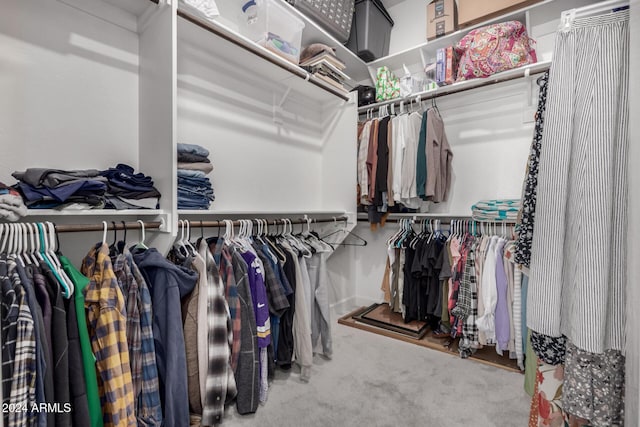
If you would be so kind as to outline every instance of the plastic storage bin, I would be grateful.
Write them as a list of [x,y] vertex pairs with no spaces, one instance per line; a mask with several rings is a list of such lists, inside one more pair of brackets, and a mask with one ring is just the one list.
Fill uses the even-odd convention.
[[355,7],[355,12],[351,29],[350,37],[346,45],[351,51],[355,53],[366,62],[370,62],[381,57],[388,55],[391,31],[394,24],[393,20],[384,7],[380,0],[356,0]]
[[304,22],[287,10],[280,0],[248,0],[242,7],[243,14],[240,27],[242,33],[247,37],[293,63],[298,65],[301,48],[302,33],[305,26]]

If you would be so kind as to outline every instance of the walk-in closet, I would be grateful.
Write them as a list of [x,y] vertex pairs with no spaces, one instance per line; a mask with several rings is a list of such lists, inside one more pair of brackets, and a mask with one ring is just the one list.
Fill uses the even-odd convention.
[[0,15],[0,235],[1,427],[200,426],[634,426],[640,424],[640,362],[638,269],[640,216],[639,129],[640,0],[146,0],[5,0]]

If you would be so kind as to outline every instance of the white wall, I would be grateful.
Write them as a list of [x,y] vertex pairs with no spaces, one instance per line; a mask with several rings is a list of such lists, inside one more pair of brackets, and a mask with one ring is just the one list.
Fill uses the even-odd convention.
[[628,216],[629,222],[628,235],[628,259],[627,314],[626,385],[625,418],[629,424],[640,420],[640,335],[637,331],[640,327],[640,313],[637,308],[640,300],[640,288],[638,284],[640,277],[640,243],[638,239],[640,235],[640,224],[638,220],[640,216],[640,169],[636,164],[640,156],[640,124],[637,119],[640,115],[640,0],[632,0],[631,8],[630,105],[630,143],[628,160],[629,164],[629,207]]
[[107,23],[56,1],[7,0],[2,2],[0,17],[0,42],[2,58],[0,68],[0,140],[2,151],[0,158],[0,181],[10,184],[14,183],[11,172],[29,167],[74,168],[105,168],[123,162],[138,167],[138,38],[136,34]]
[[391,54],[413,47],[426,41],[427,7],[425,0],[405,0],[387,9],[395,24],[391,33],[389,53]]

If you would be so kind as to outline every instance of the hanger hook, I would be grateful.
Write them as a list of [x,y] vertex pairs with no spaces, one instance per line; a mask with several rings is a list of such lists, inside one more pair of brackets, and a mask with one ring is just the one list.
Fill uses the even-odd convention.
[[108,225],[106,221],[102,221],[103,227],[103,235],[102,242],[103,246],[106,242],[107,236]]
[[136,222],[140,224],[141,232],[141,242],[143,245],[146,239],[145,232],[145,226],[143,221],[141,220],[137,220]]

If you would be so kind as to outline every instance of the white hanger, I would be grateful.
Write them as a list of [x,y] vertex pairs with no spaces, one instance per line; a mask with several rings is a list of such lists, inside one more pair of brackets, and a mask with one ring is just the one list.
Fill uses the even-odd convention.
[[134,247],[147,250],[148,248],[145,243],[145,238],[146,240],[144,221],[140,220],[135,221],[140,224],[141,228],[141,238],[140,242]]
[[54,261],[54,265],[59,269],[61,269],[61,265],[57,256],[55,252],[57,250],[56,243],[55,234],[55,230],[54,226],[52,222],[45,222],[45,227],[48,232],[49,240],[49,251],[51,259]]
[[39,239],[37,236],[37,227],[32,223],[27,223],[24,225],[28,228],[30,237],[30,249],[29,253],[36,266],[39,265],[39,260],[38,255],[39,249]]
[[29,248],[29,233],[27,227],[25,223],[18,223],[21,230],[21,234],[22,238],[21,253],[20,257],[23,262],[23,267],[24,267],[33,263],[30,257],[28,252]]
[[102,221],[103,229],[102,245],[106,244],[107,238],[107,236],[108,226],[106,221]]
[[23,254],[24,246],[23,247],[24,239],[24,235],[23,231],[22,224],[17,223],[15,224],[16,232],[16,260],[20,263],[23,268],[26,266],[23,258]]
[[9,232],[7,237],[8,243],[7,250],[6,252],[8,256],[12,255],[14,252],[13,253],[14,237],[14,224],[13,223],[8,225]]
[[68,277],[61,264],[56,253],[57,248],[55,227],[52,222],[45,222],[45,227],[47,228],[49,237],[49,251],[48,249],[49,258],[53,261],[53,265],[58,275],[62,280],[62,284],[66,292],[65,296],[68,298],[72,295],[75,289],[73,281]]

